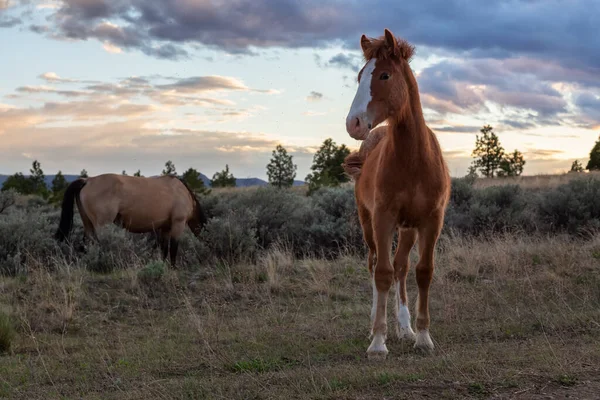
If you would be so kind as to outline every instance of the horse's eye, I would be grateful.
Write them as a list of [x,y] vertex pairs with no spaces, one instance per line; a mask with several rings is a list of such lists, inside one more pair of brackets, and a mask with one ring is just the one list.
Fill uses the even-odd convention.
[[390,76],[388,73],[385,72],[380,75],[380,80],[388,80]]

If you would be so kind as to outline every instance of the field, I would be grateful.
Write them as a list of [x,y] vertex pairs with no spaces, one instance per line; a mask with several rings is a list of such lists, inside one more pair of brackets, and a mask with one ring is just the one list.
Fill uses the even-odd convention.
[[[298,192],[280,192],[269,189],[215,192],[202,201],[212,219],[201,242],[188,235],[182,243],[181,268],[175,271],[158,261],[145,238],[108,228],[84,255],[54,243],[50,237],[57,224],[58,211],[36,199],[23,200],[0,215],[0,352],[0,397],[19,399],[78,398],[95,399],[214,399],[319,398],[323,399],[420,398],[560,398],[593,399],[600,389],[600,208],[600,180],[584,176],[548,186],[487,185],[479,181],[455,180],[445,229],[437,250],[437,263],[431,298],[432,336],[437,350],[425,356],[395,338],[393,312],[389,311],[389,357],[383,364],[367,361],[371,290],[350,188],[327,189],[309,198]],[[412,312],[417,291],[412,270],[408,286]],[[76,242],[82,230],[77,220]]]

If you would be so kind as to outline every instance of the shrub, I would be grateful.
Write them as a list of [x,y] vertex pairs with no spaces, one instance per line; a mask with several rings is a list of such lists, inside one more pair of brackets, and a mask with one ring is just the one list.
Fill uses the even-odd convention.
[[0,311],[0,354],[9,351],[12,343],[16,335],[14,327],[10,318],[6,313]]
[[140,282],[147,284],[151,284],[160,281],[164,274],[166,269],[166,264],[162,261],[152,261],[143,268],[138,272],[138,278]]
[[239,209],[241,210],[231,211],[224,216],[211,219],[207,224],[202,236],[209,248],[213,257],[220,259],[232,264],[242,260],[252,258],[257,248],[256,227],[257,219],[254,213],[246,209]]
[[124,269],[132,265],[139,264],[144,264],[152,258],[154,251],[151,240],[148,236],[134,235],[130,234],[124,229],[114,226],[107,226],[97,232],[98,236],[98,242],[93,241],[89,243],[84,254],[81,259],[82,263],[88,270],[98,273],[109,273],[117,269]]
[[464,234],[478,235],[485,233],[495,233],[516,230],[535,230],[535,216],[531,210],[532,195],[527,197],[519,185],[511,185],[493,186],[477,190],[468,187],[468,183],[457,180],[453,188],[454,192],[451,196],[451,201],[447,210],[444,230],[452,230]]
[[541,196],[537,204],[537,211],[542,220],[548,224],[550,230],[554,232],[566,230],[567,232],[574,233],[591,226],[597,225],[600,219],[600,180],[589,178],[587,179],[576,179],[553,189]]
[[49,223],[46,215],[36,211],[25,212],[21,210],[14,210],[10,214],[4,215],[0,219],[0,275],[8,275],[13,276],[26,271],[28,262],[30,258],[48,265],[52,265],[52,257],[57,254],[58,248],[52,237],[52,227]]

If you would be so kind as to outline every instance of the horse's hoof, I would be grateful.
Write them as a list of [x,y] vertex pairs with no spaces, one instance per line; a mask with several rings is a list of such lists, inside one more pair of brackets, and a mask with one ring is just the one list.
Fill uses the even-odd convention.
[[385,361],[388,353],[387,349],[386,351],[367,351],[367,357],[369,361],[374,361],[376,362]]
[[367,350],[367,356],[370,361],[384,361],[386,358],[388,353],[389,353],[385,343],[372,343]]
[[434,345],[429,334],[428,330],[418,331],[416,335],[416,340],[414,346],[414,348],[426,354],[432,353],[434,349]]
[[415,342],[416,340],[416,335],[412,329],[413,328],[407,327],[409,328],[398,327],[397,332],[398,339],[402,341],[408,341]]

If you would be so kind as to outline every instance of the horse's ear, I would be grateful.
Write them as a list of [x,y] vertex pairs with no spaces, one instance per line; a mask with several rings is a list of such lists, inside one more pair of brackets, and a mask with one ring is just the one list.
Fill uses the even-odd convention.
[[385,36],[386,43],[391,49],[395,49],[397,47],[397,43],[396,39],[391,31],[386,28],[384,32]]
[[360,42],[361,47],[363,51],[363,53],[366,53],[368,48],[370,47],[370,41],[366,36],[364,33],[361,37]]

